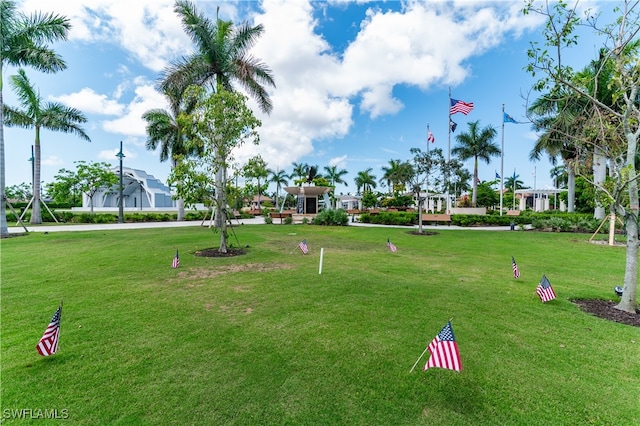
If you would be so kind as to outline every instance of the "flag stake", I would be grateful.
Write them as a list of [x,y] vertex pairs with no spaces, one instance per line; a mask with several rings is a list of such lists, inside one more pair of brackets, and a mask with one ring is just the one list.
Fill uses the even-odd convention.
[[320,253],[319,271],[319,275],[320,274],[322,273],[323,255],[323,248],[321,248]]
[[427,346],[420,356],[416,361],[410,371],[411,374],[420,360],[424,355],[427,351],[428,350],[428,346]]

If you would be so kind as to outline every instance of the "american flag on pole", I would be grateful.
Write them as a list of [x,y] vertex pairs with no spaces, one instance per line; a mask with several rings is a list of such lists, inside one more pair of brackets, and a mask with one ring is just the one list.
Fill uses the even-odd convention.
[[536,291],[540,298],[543,303],[552,300],[556,298],[554,291],[549,281],[545,275],[543,275],[542,279],[537,288]]
[[176,253],[173,259],[172,264],[172,268],[178,268],[180,264],[179,253],[178,255],[178,250],[176,250]]
[[433,143],[435,143],[435,138],[433,134],[430,130],[428,130],[428,134],[427,141]]
[[57,353],[60,330],[60,325],[62,302],[56,311],[42,337],[36,347],[39,354],[43,356],[48,356]]
[[429,345],[428,350],[430,353],[430,357],[422,371],[435,367],[449,369],[459,371],[462,369],[460,356],[458,348],[451,325],[450,320],[442,329]]
[[513,271],[514,279],[516,279],[520,277],[520,273],[517,265],[515,260],[513,256],[512,257],[512,267]]
[[459,100],[454,99],[450,99],[450,115],[460,112],[466,115],[473,110],[474,106],[474,104],[473,103],[469,103]]
[[392,252],[396,252],[397,250],[397,248],[393,243],[392,244],[388,238],[387,242],[387,246],[390,250]]
[[308,252],[308,248],[307,244],[306,239],[303,239],[299,244],[298,246],[303,254],[307,254]]

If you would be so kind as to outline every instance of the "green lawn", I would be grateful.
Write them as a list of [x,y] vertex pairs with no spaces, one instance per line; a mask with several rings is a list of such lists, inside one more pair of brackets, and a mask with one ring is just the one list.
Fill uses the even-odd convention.
[[[219,235],[199,227],[145,230],[37,233],[1,240],[1,415],[11,424],[16,411],[32,417],[54,409],[73,424],[286,425],[640,425],[640,328],[609,322],[581,312],[570,299],[615,297],[613,287],[623,283],[625,248],[588,244],[589,235],[522,232],[456,231],[443,229],[435,236],[415,236],[396,228],[243,225],[233,228],[240,245],[250,244],[246,256],[220,259],[193,256],[194,251],[217,246]],[[412,374],[408,373],[415,360],[451,317],[464,370],[422,369],[428,353]],[[64,300],[59,353],[45,359],[34,348],[60,301]],[[559,298],[543,305],[534,291],[543,273],[547,275]],[[514,281],[510,256],[514,255],[523,276]],[[295,246],[305,237],[310,253],[303,256]],[[177,248],[181,254],[180,269],[169,267]],[[387,237],[399,248],[395,254],[386,249]],[[320,248],[324,248],[323,272],[318,274]]]

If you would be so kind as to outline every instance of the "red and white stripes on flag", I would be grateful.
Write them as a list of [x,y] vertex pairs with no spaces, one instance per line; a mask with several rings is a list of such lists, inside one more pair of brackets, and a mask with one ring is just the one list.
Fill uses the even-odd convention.
[[435,143],[435,138],[433,134],[430,130],[428,130],[428,134],[427,141],[433,143]]
[[516,279],[520,277],[520,273],[517,265],[515,260],[513,256],[512,257],[512,267],[513,271],[514,279]]
[[450,320],[442,329],[429,345],[427,350],[430,352],[430,356],[423,370],[423,371],[433,367],[443,368],[457,371],[461,371],[462,367],[458,347],[453,332]]
[[178,255],[178,250],[176,250],[176,253],[173,259],[172,264],[172,268],[178,268],[180,264],[179,253]]
[[42,337],[36,347],[39,354],[43,356],[48,356],[57,352],[60,332],[60,324],[62,304],[59,307],[56,311]]
[[393,243],[392,244],[388,238],[387,242],[387,246],[390,250],[392,252],[396,252],[397,250],[397,248]]
[[308,252],[308,248],[307,244],[306,239],[303,239],[299,244],[298,246],[303,254],[307,254]]
[[450,99],[450,115],[460,112],[466,115],[473,110],[474,106],[474,104],[473,103],[469,103],[459,100],[454,99]]
[[552,300],[556,298],[556,295],[549,281],[545,275],[543,275],[542,279],[537,288],[536,287],[536,292],[540,298],[543,303]]

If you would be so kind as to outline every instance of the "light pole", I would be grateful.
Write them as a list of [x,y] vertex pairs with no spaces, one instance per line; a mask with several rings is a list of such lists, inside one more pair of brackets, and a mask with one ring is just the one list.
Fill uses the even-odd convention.
[[34,151],[34,147],[32,144],[31,148],[31,152],[32,154],[28,161],[31,162],[32,174],[32,194],[35,194],[35,160]]
[[120,151],[116,155],[119,159],[119,176],[120,180],[119,189],[119,212],[118,223],[124,223],[123,214],[123,164],[122,164],[124,156],[122,149],[122,140],[120,143]]

